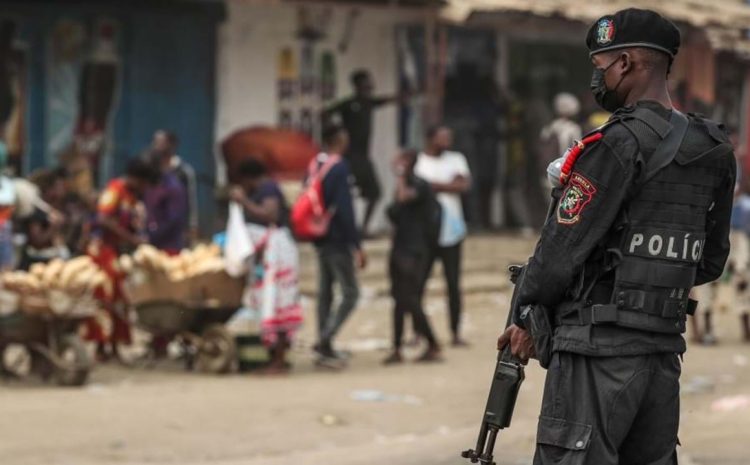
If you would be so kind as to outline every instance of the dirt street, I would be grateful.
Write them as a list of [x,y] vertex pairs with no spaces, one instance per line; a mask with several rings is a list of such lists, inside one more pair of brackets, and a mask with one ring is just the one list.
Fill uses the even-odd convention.
[[[471,242],[467,255],[465,332],[473,345],[467,349],[446,349],[444,364],[381,367],[390,334],[390,303],[380,290],[384,287],[382,272],[371,271],[362,280],[370,290],[339,341],[354,353],[349,370],[339,373],[315,371],[308,350],[314,331],[313,299],[307,298],[307,323],[294,354],[295,371],[288,377],[270,378],[249,375],[211,376],[183,372],[177,363],[166,362],[151,370],[98,366],[88,386],[80,389],[62,389],[28,381],[0,384],[0,462],[4,465],[277,465],[293,463],[307,465],[393,465],[461,464],[460,451],[474,444],[495,355],[494,343],[504,319],[509,297],[501,270],[508,262],[526,257],[533,244],[528,241],[480,238]],[[750,347],[740,345],[737,326],[725,317],[721,346],[710,348],[691,346],[684,362],[682,422],[683,464],[750,464],[747,432],[750,428],[750,404],[722,411],[716,401],[725,397],[750,396]],[[502,434],[496,449],[498,464],[530,464],[544,374],[535,362],[529,367],[511,429]],[[442,339],[447,340],[446,312],[438,286],[430,295],[427,308]],[[314,260],[306,253],[306,280],[313,279]],[[371,265],[383,268],[383,246]],[[490,276],[496,276],[495,286],[485,284]]]

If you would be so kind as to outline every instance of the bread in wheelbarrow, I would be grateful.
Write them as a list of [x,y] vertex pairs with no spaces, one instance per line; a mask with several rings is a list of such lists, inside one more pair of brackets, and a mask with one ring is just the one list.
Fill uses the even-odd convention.
[[77,293],[81,293],[90,288],[92,282],[101,271],[98,267],[89,267],[84,269],[74,276],[72,278],[67,287],[72,292]]
[[153,270],[163,270],[163,262],[167,255],[160,251],[153,246],[148,244],[145,244],[138,247],[133,256],[134,263],[141,267]]
[[225,264],[222,258],[216,257],[211,258],[207,258],[191,267],[187,274],[187,275],[191,277],[209,273],[214,273],[222,271],[225,269]]
[[57,258],[50,261],[46,266],[43,272],[41,279],[41,284],[46,288],[56,287],[58,284],[58,276],[62,270],[66,263],[61,259]]
[[114,288],[113,282],[112,281],[107,274],[100,270],[98,270],[96,274],[89,280],[88,286],[86,290],[88,292],[93,292],[98,289],[100,289],[104,295],[104,296],[108,298],[112,296]]
[[39,279],[41,280],[42,277],[46,268],[46,264],[44,263],[35,263],[30,266],[29,273],[35,276]]
[[64,289],[70,288],[79,275],[91,269],[98,270],[98,267],[89,256],[80,256],[66,262],[60,272],[57,282],[57,288]]
[[20,271],[15,271],[13,272],[7,272],[2,274],[2,285],[5,289],[22,294],[29,293],[36,293],[42,290],[41,280],[34,275]]
[[120,271],[125,274],[128,275],[132,273],[135,266],[134,260],[130,255],[124,254],[119,257],[118,264]]

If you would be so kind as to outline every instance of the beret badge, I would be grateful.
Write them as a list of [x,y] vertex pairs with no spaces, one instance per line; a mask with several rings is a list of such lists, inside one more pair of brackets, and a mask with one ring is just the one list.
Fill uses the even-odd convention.
[[606,45],[610,43],[614,40],[615,32],[615,28],[613,19],[602,18],[598,23],[597,28],[597,37],[596,42],[600,45]]

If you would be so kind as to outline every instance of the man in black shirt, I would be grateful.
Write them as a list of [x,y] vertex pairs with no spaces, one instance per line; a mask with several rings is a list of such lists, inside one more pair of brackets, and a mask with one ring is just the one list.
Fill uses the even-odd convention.
[[439,229],[441,209],[428,183],[414,175],[414,168],[419,154],[413,150],[406,150],[396,158],[394,166],[397,177],[397,184],[394,202],[388,209],[388,215],[394,225],[394,234],[390,260],[391,289],[394,302],[394,345],[392,354],[384,360],[384,364],[394,364],[403,362],[401,350],[404,322],[407,313],[411,314],[415,331],[428,342],[427,350],[416,360],[421,362],[440,361],[440,350],[422,306],[423,283],[431,248],[436,244]]
[[357,70],[352,73],[350,78],[354,89],[354,95],[327,108],[323,113],[323,123],[328,122],[333,115],[337,115],[349,135],[350,144],[344,156],[348,161],[357,186],[361,196],[367,203],[364,219],[362,226],[362,232],[366,234],[377,203],[381,196],[381,189],[374,166],[370,158],[370,141],[372,130],[372,114],[374,110],[388,103],[396,101],[396,97],[373,97],[374,86],[372,78],[369,72],[365,70]]

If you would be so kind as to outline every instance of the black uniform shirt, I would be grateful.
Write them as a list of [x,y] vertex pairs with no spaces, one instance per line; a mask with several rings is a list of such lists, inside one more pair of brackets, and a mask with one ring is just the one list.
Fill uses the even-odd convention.
[[387,102],[387,99],[381,98],[368,98],[355,96],[340,102],[328,110],[329,113],[336,113],[340,115],[341,121],[347,132],[350,140],[349,147],[345,156],[349,159],[351,163],[356,164],[359,160],[368,158],[369,154],[369,148],[372,125],[372,114],[373,110]]
[[[638,167],[642,163],[637,140],[622,124],[614,123],[607,127],[601,140],[589,146],[576,162],[570,182],[576,187],[571,194],[567,188],[555,211],[545,223],[533,256],[529,261],[523,285],[519,292],[519,305],[542,304],[553,309],[563,302],[593,251],[609,233],[638,174]],[[658,352],[685,352],[685,342],[681,335],[653,333],[613,326],[560,326],[555,329],[554,350],[594,355],[634,355]],[[708,215],[716,224],[706,239],[703,261],[697,272],[696,285],[716,279],[721,275],[729,250],[728,235],[736,166],[732,156],[729,154],[716,162],[726,165],[727,183],[716,195],[714,207]],[[644,101],[637,104],[648,107],[667,120],[671,112],[655,102]]]

